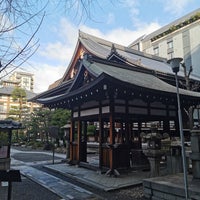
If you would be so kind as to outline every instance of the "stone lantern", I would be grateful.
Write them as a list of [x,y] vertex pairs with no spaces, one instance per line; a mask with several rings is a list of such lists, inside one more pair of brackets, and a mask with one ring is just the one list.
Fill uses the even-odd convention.
[[150,129],[152,132],[146,135],[147,147],[147,148],[143,150],[143,152],[147,157],[150,163],[151,174],[150,175],[151,177],[155,177],[160,175],[160,164],[161,158],[164,154],[164,150],[161,149],[161,138],[162,138],[161,134],[160,134],[156,132],[157,128],[154,127]]
[[195,127],[191,132],[191,145],[192,153],[190,153],[190,157],[192,161],[192,166],[193,178],[196,179],[200,179],[200,129],[199,127]]
[[160,150],[161,148],[161,138],[160,134],[155,133],[152,133],[148,134],[146,138],[147,140],[147,148],[149,149],[156,150]]
[[23,128],[21,123],[10,120],[0,120],[0,138],[1,136],[0,145],[0,182],[4,181],[8,182],[8,200],[11,200],[12,182],[21,182],[21,178],[20,171],[18,170],[10,170],[10,150],[11,146],[12,130],[19,129]]
[[70,131],[71,125],[72,124],[68,123],[64,126],[60,128],[63,129],[64,129],[65,136],[66,142],[66,159],[69,159],[70,157]]
[[21,123],[10,120],[0,120],[0,136],[5,136],[1,138],[0,145],[0,170],[9,170],[10,168],[10,152],[11,144],[12,130],[16,129],[20,129],[22,128],[22,124]]
[[183,171],[182,157],[181,150],[182,150],[181,146],[180,141],[172,140],[169,153],[167,155],[167,170],[169,174],[173,174],[182,173]]

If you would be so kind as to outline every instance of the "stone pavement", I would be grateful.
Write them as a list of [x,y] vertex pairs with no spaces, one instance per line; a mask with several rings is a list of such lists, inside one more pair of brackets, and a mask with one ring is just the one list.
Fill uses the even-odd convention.
[[[56,164],[52,164],[52,160],[47,160],[35,162],[23,162],[16,160],[12,158],[12,162],[11,166],[17,169],[19,169],[22,174],[47,188],[53,192],[59,195],[64,199],[100,199],[91,192],[75,185],[67,182],[61,179],[31,167],[38,164],[42,164],[46,169],[51,170],[64,176],[68,177],[92,187],[107,191],[113,190],[125,187],[141,184],[143,183],[144,187],[144,192],[146,197],[154,194],[157,196],[151,197],[157,199],[176,199],[176,197],[180,199],[184,199],[183,174],[178,174],[169,176],[165,176],[153,178],[149,178],[149,171],[134,171],[128,170],[121,172],[120,176],[116,177],[111,177],[96,171],[73,165],[70,165],[66,163],[61,163],[61,160],[65,158],[65,155],[61,154],[56,154]],[[189,188],[189,192],[191,199],[200,200],[200,194],[199,190],[200,186],[200,180],[193,180],[191,174],[188,177]],[[50,153],[46,152],[39,152],[41,158],[42,154],[51,155]],[[97,163],[95,157],[91,157],[93,164]],[[22,151],[12,151],[12,154],[16,154]]]
[[149,172],[139,171],[133,171],[127,170],[121,173],[119,177],[106,176],[106,175],[99,172],[84,168],[80,167],[74,166],[64,163],[64,164],[49,165],[45,165],[44,167],[55,172],[59,173],[63,175],[74,179],[85,184],[95,188],[101,189],[105,191],[108,191],[126,187],[136,185],[142,184],[143,179],[148,178],[149,176]]
[[88,191],[82,188],[68,182],[64,181],[61,179],[51,175],[47,173],[34,168],[30,166],[18,166],[14,168],[16,168],[25,176],[36,182],[46,188],[55,193],[64,199],[68,200],[69,199],[89,199],[94,198],[95,195]]
[[96,171],[95,171],[81,167],[69,165],[65,163],[60,163],[66,156],[62,154],[55,154],[56,160],[56,164],[52,164],[52,160],[47,160],[35,162],[24,162],[14,159],[13,157],[17,157],[17,153],[25,153],[29,155],[32,153],[37,153],[42,156],[43,154],[50,155],[52,153],[44,152],[25,152],[14,150],[11,151],[12,158],[11,163],[12,168],[19,169],[22,174],[41,185],[62,197],[64,199],[95,199],[95,195],[89,191],[70,183],[63,180],[47,173],[41,171],[33,167],[35,165],[42,164],[46,169],[51,170],[64,176],[69,177],[75,180],[95,188],[100,189],[106,191],[114,190],[120,188],[141,184],[143,179],[149,177],[149,172],[139,171],[141,172],[127,170],[121,173],[119,177],[111,177]]
[[[28,178],[24,176],[21,176],[22,180],[22,182],[13,182],[12,184],[12,188],[11,199],[14,200],[61,200],[62,197],[60,197],[54,193],[33,181],[32,181]],[[1,187],[0,185],[0,200],[7,200],[8,198],[8,187]]]
[[[147,179],[144,179],[143,184],[145,197],[149,199],[170,200],[184,200],[185,198],[185,191],[184,184],[183,173],[177,173],[177,174],[151,178]],[[200,180],[198,179],[193,179],[193,175],[187,175],[188,183],[188,189],[189,199],[194,200],[200,200]]]
[[[11,151],[12,158],[11,161],[11,168],[14,169],[20,170],[20,173],[25,176],[37,183],[48,189],[61,197],[66,200],[73,199],[81,200],[84,199],[93,199],[95,198],[95,194],[94,194],[89,191],[70,183],[63,180],[47,173],[37,169],[32,166],[41,164],[44,165],[48,165],[52,162],[51,157],[51,153],[47,152],[37,152],[33,151],[29,152],[24,152],[13,149]],[[32,153],[32,155],[37,154],[42,157],[42,156],[46,155],[47,160],[32,162],[23,162],[19,160],[14,159],[16,153],[16,158],[19,153],[27,155],[26,154],[30,157]],[[54,163],[60,163],[62,159],[66,156],[62,154],[55,154],[56,158]],[[55,167],[58,164],[54,164]]]

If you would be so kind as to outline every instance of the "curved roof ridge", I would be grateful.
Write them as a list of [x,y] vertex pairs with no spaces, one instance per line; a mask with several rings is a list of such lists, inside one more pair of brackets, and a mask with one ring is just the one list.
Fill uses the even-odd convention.
[[123,45],[113,42],[109,41],[99,37],[83,32],[79,30],[79,38],[86,39],[88,40],[89,39],[94,41],[98,43],[109,47],[110,49],[114,43],[115,48],[129,53],[137,54],[137,55],[149,58],[163,62],[166,62],[166,59],[164,58],[153,55],[143,52],[139,51]]

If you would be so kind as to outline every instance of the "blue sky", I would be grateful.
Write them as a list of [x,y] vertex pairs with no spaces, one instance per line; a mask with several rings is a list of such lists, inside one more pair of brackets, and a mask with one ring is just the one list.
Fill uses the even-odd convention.
[[127,46],[136,39],[144,34],[150,33],[182,16],[187,14],[200,7],[200,0],[110,0],[112,1],[104,0],[97,0],[95,4],[91,5],[90,12],[90,17],[83,16],[81,19],[80,14],[81,13],[75,14],[77,10],[75,7],[70,9],[68,7],[65,9],[62,4],[56,7],[52,0],[46,9],[46,15],[42,26],[36,36],[39,39],[40,47],[36,53],[31,57],[29,61],[22,66],[21,69],[35,74],[35,92],[41,92],[47,90],[48,86],[59,78],[61,78],[67,68],[75,47],[77,40],[79,29],[87,33]]

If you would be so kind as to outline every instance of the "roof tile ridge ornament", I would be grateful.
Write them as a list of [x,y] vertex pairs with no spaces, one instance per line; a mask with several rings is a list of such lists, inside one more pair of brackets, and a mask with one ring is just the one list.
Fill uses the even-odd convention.
[[85,54],[84,52],[83,59],[83,60],[87,61],[91,63],[93,63],[93,56],[90,54],[86,52]]
[[109,54],[106,59],[109,60],[111,60],[113,57],[114,56],[118,58],[120,60],[124,62],[126,62],[127,59],[125,57],[118,53],[114,43],[112,43],[111,49]]
[[117,53],[117,51],[113,42],[111,48],[111,53]]
[[79,37],[80,38],[87,38],[86,35],[86,33],[82,32],[79,28],[79,35],[78,33]]

